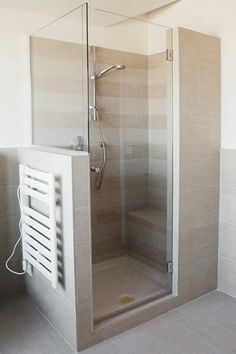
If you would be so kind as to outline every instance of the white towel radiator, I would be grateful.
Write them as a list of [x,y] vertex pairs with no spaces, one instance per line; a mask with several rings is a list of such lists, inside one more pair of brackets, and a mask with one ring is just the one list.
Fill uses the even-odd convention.
[[[39,171],[23,165],[20,165],[20,186],[21,204],[20,208],[21,212],[22,242],[23,258],[26,269],[29,273],[32,266],[36,268],[40,272],[51,282],[53,288],[57,288],[58,280],[57,245],[56,222],[56,202],[55,181],[55,177],[53,173],[47,173]],[[36,207],[38,203],[40,207]]]

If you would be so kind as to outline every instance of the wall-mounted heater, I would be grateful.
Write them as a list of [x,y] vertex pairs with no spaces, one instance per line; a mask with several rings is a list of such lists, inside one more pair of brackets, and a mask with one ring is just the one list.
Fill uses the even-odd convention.
[[53,173],[46,173],[20,164],[20,199],[21,221],[22,245],[25,270],[30,274],[33,266],[35,268],[49,280],[54,288],[56,288],[58,283],[57,245],[56,222],[56,204],[55,181],[55,177]]

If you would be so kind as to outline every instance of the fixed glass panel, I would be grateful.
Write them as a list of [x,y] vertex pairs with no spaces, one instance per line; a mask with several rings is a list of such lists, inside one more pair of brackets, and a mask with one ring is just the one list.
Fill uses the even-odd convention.
[[32,34],[31,39],[31,69],[32,91],[32,140],[34,145],[41,145],[72,148],[79,150],[88,150],[88,83],[87,68],[88,64],[87,51],[87,4],[56,20]]
[[166,28],[140,20],[127,18],[123,16],[98,10],[90,9],[89,14],[90,110],[90,127],[92,226],[94,317],[96,321],[164,295],[171,292],[172,230],[172,118],[171,114],[172,100],[172,62],[167,59],[167,48],[171,50],[171,32]]

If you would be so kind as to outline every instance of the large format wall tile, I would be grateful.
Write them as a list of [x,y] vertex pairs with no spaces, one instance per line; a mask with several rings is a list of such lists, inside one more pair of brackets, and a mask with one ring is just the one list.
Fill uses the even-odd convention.
[[216,256],[214,257],[209,257],[199,260],[201,261],[196,263],[191,262],[186,266],[180,266],[179,279],[179,292],[178,297],[174,298],[171,305],[172,308],[181,305],[216,289],[217,283],[217,269],[218,257]]
[[86,132],[85,121],[84,103],[85,89],[85,73],[83,66],[84,47],[78,44],[36,37],[31,37],[31,63],[32,87],[33,143],[37,145],[58,146],[69,146],[74,136],[85,136]]
[[[91,49],[91,70],[98,72],[108,66],[120,63],[126,65],[126,70],[112,72],[98,80],[89,83],[96,86],[96,100],[107,150],[107,162],[102,189],[98,192],[94,189],[95,181],[95,175],[91,174],[93,254],[94,258],[112,254],[117,250],[117,255],[123,251],[126,234],[126,220],[122,221],[121,215],[125,215],[127,211],[149,207],[167,212],[167,190],[166,186],[167,166],[167,127],[166,104],[166,60],[164,51],[150,56],[96,47]],[[38,145],[70,145],[72,138],[76,135],[84,135],[86,114],[83,109],[84,83],[83,70],[83,46],[72,43],[36,37],[32,37],[31,42],[33,102],[33,142]],[[100,140],[97,123],[91,120],[90,125],[90,154],[92,166],[99,166],[102,158],[102,152],[99,146]],[[117,216],[115,221],[110,218],[113,209],[117,210]],[[96,60],[92,62],[93,55]]]
[[186,230],[181,232],[180,241],[180,245],[181,243],[179,258],[180,266],[188,266],[191,264],[200,263],[202,260],[214,257],[217,257],[218,253],[218,245],[216,239],[218,232],[218,222],[202,226]]
[[179,295],[178,303],[185,302],[216,288],[217,284],[217,257],[218,243],[219,197],[220,153],[220,71],[220,39],[184,29],[179,29],[180,70],[180,202],[180,223],[179,228],[180,232],[179,257]]
[[235,219],[236,211],[236,150],[230,149],[221,149],[221,174],[220,197],[220,221],[219,244],[219,265],[218,286],[220,290],[231,296],[236,297],[236,284],[235,280],[236,268],[236,217]]
[[[233,260],[228,257],[224,257],[220,255],[219,256],[218,265],[219,269],[218,278],[218,286],[219,290],[235,298],[236,298],[236,288],[235,284],[236,274],[236,263],[235,259]],[[220,237],[224,237],[222,234]]]
[[186,230],[218,222],[219,214],[219,185],[208,186],[208,181],[206,181],[206,186],[193,189],[185,190],[181,190],[181,197],[180,206],[181,210],[180,221],[180,230]]
[[[167,189],[166,185],[167,177],[167,101],[166,103],[167,95],[167,65],[165,53],[159,53],[148,56],[148,88],[149,108],[148,129],[149,151],[149,162],[148,171],[149,175],[148,194],[148,202],[150,207],[156,209],[166,212],[167,208]],[[160,183],[164,179],[166,183]],[[155,179],[156,183],[152,183]]]
[[[17,153],[16,149],[7,149],[0,149],[0,285],[0,298],[24,290],[24,281],[22,276],[15,275],[6,270],[5,266],[5,262],[12,252],[13,247],[19,236],[18,221],[19,223],[19,211],[17,197],[17,189],[19,182],[19,180]],[[19,246],[15,255],[15,256],[9,265],[17,271],[22,271],[21,262],[21,247]]]
[[[120,63],[126,65],[126,70],[113,72],[92,84],[96,85],[96,95],[103,133],[107,149],[107,162],[101,191],[95,191],[95,175],[91,177],[92,229],[93,261],[98,261],[115,256],[121,255],[125,250],[125,230],[123,217],[126,211],[142,208],[146,205],[147,199],[148,147],[148,88],[147,73],[148,63],[147,56],[102,48],[95,47],[96,72],[102,70],[108,66]],[[91,136],[91,165],[100,165],[102,155],[99,146],[100,139],[96,122],[91,122],[90,126]]]
[[[219,233],[220,237],[219,238],[219,255],[230,260],[235,261],[236,261],[236,223],[232,224],[228,223],[225,221],[220,220],[220,224]],[[221,202],[223,198],[221,195]],[[221,211],[222,209],[222,202],[221,204]]]

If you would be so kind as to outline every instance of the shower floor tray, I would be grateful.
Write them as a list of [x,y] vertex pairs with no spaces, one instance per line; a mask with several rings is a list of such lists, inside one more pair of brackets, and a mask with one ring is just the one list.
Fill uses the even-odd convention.
[[129,256],[122,256],[93,265],[93,292],[94,296],[93,300],[94,320],[96,322],[138,305],[145,302],[164,295],[167,294],[167,289],[165,276],[157,272],[142,262],[135,259]]

